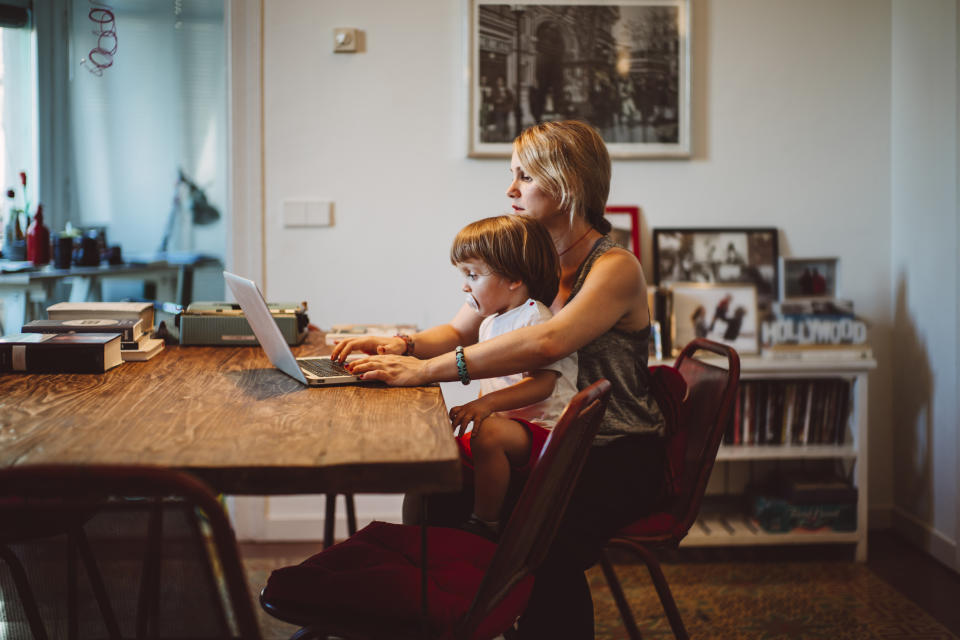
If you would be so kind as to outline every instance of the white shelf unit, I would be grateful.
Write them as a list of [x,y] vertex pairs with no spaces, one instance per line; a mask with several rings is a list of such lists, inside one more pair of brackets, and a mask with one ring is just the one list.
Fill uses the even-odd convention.
[[875,359],[804,361],[745,356],[741,360],[741,380],[807,380],[841,378],[852,383],[846,443],[841,445],[819,444],[801,445],[793,444],[773,445],[769,444],[721,445],[704,503],[706,508],[712,493],[731,494],[730,487],[751,474],[749,467],[758,462],[788,460],[837,460],[854,466],[852,475],[857,491],[857,526],[854,532],[819,531],[813,532],[767,533],[742,512],[713,513],[707,508],[701,509],[701,516],[682,542],[682,546],[726,546],[855,543],[856,561],[866,562],[868,525],[867,458],[868,419],[867,403],[868,373],[877,366]]

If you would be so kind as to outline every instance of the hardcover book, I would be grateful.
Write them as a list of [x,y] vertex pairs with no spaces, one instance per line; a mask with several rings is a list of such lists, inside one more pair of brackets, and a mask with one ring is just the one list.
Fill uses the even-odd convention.
[[123,341],[133,342],[139,339],[143,332],[141,319],[129,320],[122,320],[110,318],[80,318],[67,320],[34,320],[23,325],[21,331],[25,333],[119,333]]
[[144,337],[137,345],[136,348],[126,348],[121,351],[121,356],[124,361],[145,361],[152,358],[161,352],[164,348],[164,339]]
[[151,333],[154,328],[154,308],[151,302],[60,302],[47,308],[48,318],[52,320],[64,320],[90,318],[130,319],[141,319],[143,333]]
[[45,373],[102,373],[122,363],[120,335],[115,333],[67,333],[63,334],[21,333],[0,337],[0,372]]

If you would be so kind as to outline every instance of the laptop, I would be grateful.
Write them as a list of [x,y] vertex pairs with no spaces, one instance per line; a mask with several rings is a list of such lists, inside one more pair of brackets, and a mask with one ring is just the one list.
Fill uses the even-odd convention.
[[274,366],[294,379],[307,386],[325,386],[364,383],[341,365],[324,356],[306,357],[296,358],[270,312],[266,302],[256,284],[252,281],[224,270],[223,274],[227,284],[240,306],[259,343]]

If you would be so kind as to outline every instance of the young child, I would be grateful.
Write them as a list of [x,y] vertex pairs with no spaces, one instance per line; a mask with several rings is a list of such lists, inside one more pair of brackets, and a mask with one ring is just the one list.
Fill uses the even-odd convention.
[[[475,500],[474,512],[462,528],[495,540],[499,532],[499,520],[512,472],[527,472],[536,460],[550,431],[577,390],[577,360],[576,353],[535,371],[478,381],[481,389],[478,399],[450,410],[450,418],[455,429],[465,430],[470,422],[473,430],[457,438],[466,461],[474,467]],[[521,327],[546,322],[552,315],[549,307],[557,293],[559,282],[559,262],[554,244],[545,228],[534,219],[520,215],[506,215],[481,220],[468,225],[457,234],[450,252],[451,262],[464,273],[467,303],[483,317],[478,338],[481,342]]]

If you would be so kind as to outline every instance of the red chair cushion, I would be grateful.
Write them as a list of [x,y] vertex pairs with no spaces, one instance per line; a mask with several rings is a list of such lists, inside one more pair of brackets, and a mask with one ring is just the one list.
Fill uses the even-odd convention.
[[[281,568],[272,573],[263,592],[263,598],[272,602],[290,604],[300,609],[316,610],[320,621],[325,612],[336,612],[339,618],[352,615],[394,619],[406,625],[418,623],[421,613],[421,527],[373,522],[347,540],[307,559],[299,565]],[[496,550],[495,544],[476,535],[452,528],[430,527],[428,531],[428,609],[429,623],[440,637],[449,637],[457,623],[468,611],[478,587]],[[474,638],[494,638],[512,625],[525,607],[533,585],[533,576],[528,576],[515,586],[504,599],[481,624]]]
[[651,377],[650,384],[651,392],[665,418],[666,428],[667,480],[666,485],[669,496],[675,496],[681,493],[687,441],[686,432],[680,428],[686,419],[686,410],[687,384],[678,370],[670,366],[655,366],[650,368]]
[[658,512],[647,517],[633,522],[618,531],[613,537],[650,538],[657,538],[673,534],[673,529],[677,521],[673,515],[667,512]]

